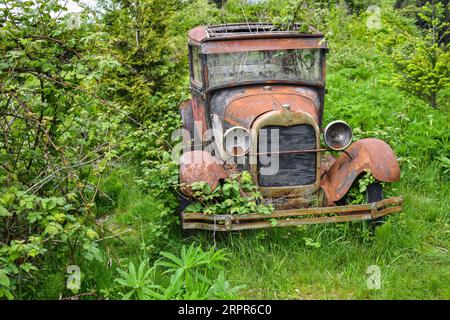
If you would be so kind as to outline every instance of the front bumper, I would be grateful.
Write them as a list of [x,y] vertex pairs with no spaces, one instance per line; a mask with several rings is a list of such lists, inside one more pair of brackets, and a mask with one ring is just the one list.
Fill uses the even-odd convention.
[[287,210],[279,210],[275,211],[271,214],[249,214],[237,215],[233,214],[215,215],[208,215],[201,213],[181,213],[183,229],[199,229],[215,231],[231,231],[293,226],[311,224],[343,222],[363,220],[371,220],[391,214],[401,212],[403,199],[402,197],[393,197],[369,204],[326,207],[310,208],[306,208]]

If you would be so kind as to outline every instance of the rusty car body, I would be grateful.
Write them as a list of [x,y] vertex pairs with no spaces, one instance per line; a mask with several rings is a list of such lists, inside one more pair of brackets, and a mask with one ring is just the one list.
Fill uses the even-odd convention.
[[[196,213],[181,212],[183,229],[203,229],[219,231],[240,230],[280,226],[361,220],[373,220],[401,210],[402,197],[384,199],[380,195],[361,205],[338,205],[359,175],[368,171],[380,182],[392,182],[400,180],[400,170],[395,156],[389,145],[378,139],[363,139],[352,143],[351,130],[345,122],[335,120],[324,129],[322,121],[324,106],[327,44],[320,32],[300,33],[296,24],[288,31],[278,30],[274,25],[262,23],[245,23],[213,26],[198,26],[188,33],[190,72],[191,98],[179,105],[184,130],[184,152],[180,160],[180,183],[186,187],[195,182],[204,181],[214,188],[234,172],[245,170],[251,173],[254,181],[264,198],[263,202],[272,203],[276,209],[272,214],[220,215],[209,216],[200,212]],[[275,156],[277,160],[277,172],[263,173],[270,171],[265,160]],[[185,198],[192,199],[189,188],[182,188]],[[229,146],[222,138],[230,135],[234,137]],[[259,142],[266,139],[265,149]],[[326,146],[321,147],[321,134]],[[214,151],[206,150],[212,144]],[[213,131],[213,139],[207,130]],[[331,154],[341,153],[337,158]],[[236,161],[229,164],[230,158]],[[275,218],[277,223],[271,223]]]

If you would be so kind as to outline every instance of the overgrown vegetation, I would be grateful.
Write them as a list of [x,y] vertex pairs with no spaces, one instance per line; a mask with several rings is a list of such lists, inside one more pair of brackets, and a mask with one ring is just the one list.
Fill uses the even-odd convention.
[[[268,0],[251,5],[239,0],[230,0],[221,8],[204,0],[98,1],[101,14],[95,10],[85,10],[77,21],[55,0],[16,1],[3,0],[0,7],[0,299],[54,299],[71,297],[132,299],[237,298],[449,298],[450,266],[449,254],[450,172],[448,8],[436,1],[423,7],[394,5],[394,1],[380,1],[380,27],[369,28],[367,22],[373,13],[354,1],[332,3],[290,0]],[[390,218],[372,234],[361,224],[321,225],[230,234],[220,237],[212,233],[201,233],[189,238],[182,237],[178,223],[178,167],[170,158],[172,131],[180,126],[177,109],[179,102],[189,96],[186,32],[195,25],[252,21],[271,21],[288,28],[294,18],[325,32],[328,44],[326,109],[324,123],[337,119],[345,119],[354,129],[355,138],[374,137],[382,139],[392,146],[400,160],[403,180],[391,186],[390,194],[404,196],[404,212]],[[255,200],[259,197],[243,175],[240,182],[227,182],[201,205],[215,213],[231,210],[271,210],[242,199],[240,190],[252,193]],[[380,266],[382,274],[381,290],[368,290],[366,269],[372,265]],[[80,266],[82,287],[76,293],[66,287],[69,265]],[[234,201],[224,205],[222,199],[232,193]]]
[[424,6],[417,10],[420,23],[424,26],[424,36],[412,39],[407,35],[401,37],[406,37],[405,42],[402,47],[397,49],[393,56],[394,63],[398,71],[392,83],[405,91],[411,91],[416,95],[428,103],[435,108],[446,101],[438,101],[438,96],[441,91],[450,85],[450,71],[448,66],[450,62],[450,43],[445,41],[450,33],[450,25],[448,20],[445,15],[445,8],[443,3],[439,2],[434,4],[427,2]]
[[[205,252],[201,248],[195,247],[192,243],[189,247],[183,246],[179,257],[170,252],[161,251],[162,259],[157,261],[154,265],[150,267],[148,259],[142,260],[137,269],[134,264],[130,262],[127,270],[117,269],[121,277],[114,279],[119,285],[119,290],[122,299],[209,299],[229,299],[236,298],[235,294],[241,287],[230,287],[229,282],[225,280],[223,271],[218,273],[217,279],[212,280],[211,276],[215,271],[223,269],[221,262],[226,261],[226,256],[221,248],[219,251],[212,248]],[[168,284],[161,283],[161,274],[169,276]]]
[[192,192],[196,201],[185,208],[184,212],[189,212],[211,214],[223,214],[227,213],[236,214],[241,214],[258,213],[269,214],[274,210],[272,205],[265,205],[258,203],[262,200],[262,196],[253,182],[253,178],[249,172],[243,171],[241,174],[233,175],[212,191],[210,186],[205,182],[197,182],[191,185]]
[[[356,180],[344,198],[345,204],[360,204],[367,203],[367,189],[369,185],[376,182],[376,180],[373,176],[370,171],[363,174],[360,178]],[[381,184],[385,187],[385,182]]]

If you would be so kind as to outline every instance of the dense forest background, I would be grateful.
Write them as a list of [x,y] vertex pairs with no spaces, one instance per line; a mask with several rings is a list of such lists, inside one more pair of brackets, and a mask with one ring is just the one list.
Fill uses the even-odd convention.
[[[0,0],[0,299],[132,299],[295,298],[450,298],[450,183],[450,77],[449,28],[450,14],[448,1],[343,1],[277,0],[256,1],[156,0],[98,0],[80,13],[69,13],[59,0],[18,1]],[[294,21],[317,28],[325,34],[330,49],[327,62],[327,90],[324,123],[341,118],[353,126],[355,138],[372,137],[383,139],[393,147],[401,163],[402,179],[388,191],[394,195],[404,195],[404,213],[391,217],[373,233],[363,224],[322,225],[224,235],[201,233],[186,238],[181,233],[178,218],[178,165],[171,160],[172,132],[182,125],[177,112],[179,103],[189,97],[186,31],[198,25],[240,22],[266,20],[286,28]],[[368,290],[366,269],[372,265],[380,266],[382,285],[380,290]]]

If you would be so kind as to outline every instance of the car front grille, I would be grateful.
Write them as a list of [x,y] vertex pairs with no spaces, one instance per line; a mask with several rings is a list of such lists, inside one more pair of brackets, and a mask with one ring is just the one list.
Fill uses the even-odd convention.
[[[317,152],[309,152],[307,153],[290,153],[270,154],[266,157],[275,156],[279,157],[278,165],[279,169],[275,174],[264,174],[260,169],[270,167],[273,162],[267,163],[268,158],[264,159],[264,155],[258,155],[258,181],[260,186],[265,187],[300,186],[313,184],[316,180],[316,170]],[[258,153],[268,152],[268,153],[277,151],[271,145],[277,141],[273,137],[277,129],[279,136],[279,152],[299,150],[310,150],[316,148],[316,137],[314,128],[307,124],[300,124],[287,127],[283,126],[267,126],[260,129],[258,140]],[[267,149],[262,148],[260,142],[264,143],[267,139]],[[262,130],[266,130],[265,134]]]

